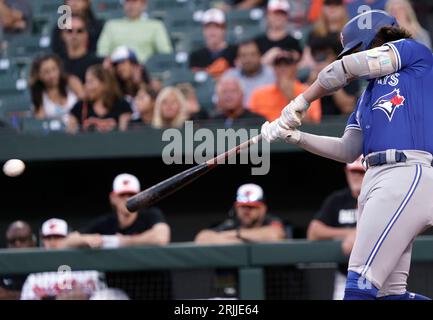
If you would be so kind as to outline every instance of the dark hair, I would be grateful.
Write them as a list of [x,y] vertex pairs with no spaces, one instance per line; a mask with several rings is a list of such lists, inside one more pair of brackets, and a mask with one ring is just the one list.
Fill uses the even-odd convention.
[[66,98],[67,94],[68,76],[64,70],[63,64],[60,58],[55,54],[44,54],[34,59],[31,66],[29,83],[30,87],[32,102],[34,106],[36,113],[42,107],[43,99],[43,93],[46,89],[45,85],[39,77],[40,70],[43,63],[49,60],[53,60],[59,68],[60,77],[58,85],[58,89],[61,95]]
[[397,27],[385,26],[380,29],[377,33],[370,46],[370,48],[373,48],[381,46],[385,43],[402,39],[412,39],[412,36],[408,31],[401,27]]
[[119,100],[122,96],[114,75],[109,71],[104,68],[101,64],[97,64],[89,67],[86,72],[92,73],[105,87],[103,91],[103,96],[102,98],[104,106],[107,110],[111,110],[115,104],[116,100]]
[[319,52],[328,50],[332,50],[333,54],[334,53],[337,57],[341,51],[341,44],[336,34],[329,34],[328,36],[322,37],[311,37],[309,44],[309,45],[311,49],[311,54],[314,55]]

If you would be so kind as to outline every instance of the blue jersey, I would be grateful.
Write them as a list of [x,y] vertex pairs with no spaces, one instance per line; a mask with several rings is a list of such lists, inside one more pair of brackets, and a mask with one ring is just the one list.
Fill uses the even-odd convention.
[[363,136],[363,155],[375,152],[384,151],[388,149],[425,151],[433,154],[433,56],[431,51],[423,45],[411,39],[403,39],[385,44],[395,52],[397,59],[397,72],[384,77],[371,80],[359,100],[355,110],[349,118],[346,130],[351,129],[362,130]]

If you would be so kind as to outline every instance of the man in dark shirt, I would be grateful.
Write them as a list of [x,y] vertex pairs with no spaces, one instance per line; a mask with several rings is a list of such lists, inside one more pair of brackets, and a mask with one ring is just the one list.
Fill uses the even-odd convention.
[[198,50],[191,53],[189,59],[189,65],[192,71],[206,71],[214,77],[217,78],[229,68],[234,66],[234,60],[236,59],[237,51],[237,46],[228,45],[226,41],[226,19],[223,11],[219,9],[214,8],[206,11],[203,16],[202,20],[203,28],[203,34],[205,41],[206,47]]
[[282,220],[267,213],[267,207],[264,200],[263,191],[261,187],[255,184],[244,184],[238,188],[236,200],[234,204],[234,215],[220,224],[212,228],[200,231],[195,238],[195,242],[201,244],[223,244],[245,242],[260,242],[281,240],[287,237]]
[[[322,206],[308,227],[307,236],[309,240],[324,240],[339,239],[343,240],[342,249],[345,255],[349,256],[355,239],[357,214],[357,199],[360,193],[362,183],[365,172],[365,170],[361,162],[361,158],[350,164],[347,164],[345,170],[348,187],[333,193],[327,197]],[[334,292],[334,298],[340,300],[344,294],[344,279],[342,276],[347,274],[347,263],[339,266],[339,274],[337,274],[336,289]],[[343,285],[337,286],[337,281]]]
[[61,31],[61,36],[65,46],[66,53],[62,60],[63,61],[66,72],[77,77],[84,83],[85,79],[85,73],[88,67],[92,65],[102,63],[103,59],[98,57],[93,53],[89,52],[88,48],[89,38],[89,33],[85,19],[79,15],[73,15],[71,22],[72,22],[71,29],[65,29]]
[[[21,249],[32,248],[36,247],[36,238],[30,226],[27,222],[21,221],[16,221],[10,224],[6,232],[6,236],[7,246],[10,249]],[[2,275],[0,278],[0,300],[19,300],[22,288],[25,281],[27,277],[27,274],[15,274],[13,275]]]
[[245,126],[250,124],[253,125],[259,124],[266,121],[266,119],[258,114],[245,109],[243,102],[243,90],[239,79],[230,77],[223,77],[218,83],[216,88],[217,98],[217,113],[211,119],[224,121],[224,126],[228,128],[234,125],[240,125]]
[[135,176],[128,174],[120,174],[115,179],[113,183],[113,190],[110,194],[110,201],[115,213],[102,216],[96,219],[83,228],[80,233],[76,232],[69,235],[65,242],[65,247],[99,247],[110,248],[141,245],[149,244],[158,245],[168,244],[170,240],[170,229],[161,211],[155,207],[137,212],[131,213],[127,210],[126,205],[128,198],[140,192],[140,184],[138,180]]
[[267,8],[267,26],[266,33],[260,36],[255,39],[263,56],[262,61],[266,64],[270,65],[280,50],[289,51],[296,51],[301,57],[302,51],[301,45],[298,40],[297,40],[288,33],[289,15],[290,6],[287,0],[269,0]]

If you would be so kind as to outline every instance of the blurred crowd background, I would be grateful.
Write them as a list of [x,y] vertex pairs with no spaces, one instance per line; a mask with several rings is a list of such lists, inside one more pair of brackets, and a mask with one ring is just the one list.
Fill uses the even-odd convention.
[[[193,120],[195,126],[242,127],[259,128],[264,121],[276,119],[283,108],[313,82],[322,69],[335,60],[341,49],[340,32],[345,24],[366,7],[388,11],[418,41],[431,48],[433,32],[433,2],[428,0],[230,0],[224,1],[192,0],[0,0],[0,131],[19,135],[29,133],[83,135],[86,139],[94,132],[154,130],[183,127],[185,121]],[[306,237],[311,240],[341,239],[343,253],[349,255],[354,240],[356,220],[356,202],[364,173],[360,160],[341,169],[323,161],[320,168],[312,157],[303,155],[292,156],[292,166],[301,169],[296,173],[288,167],[284,156],[273,155],[274,164],[280,169],[279,177],[302,177],[300,191],[307,199],[286,199],[283,192],[274,183],[275,176],[258,178],[250,184],[243,168],[232,170],[231,182],[214,176],[215,186],[199,182],[187,200],[177,197],[165,209],[153,208],[130,214],[124,206],[128,198],[143,189],[139,180],[149,186],[163,177],[179,172],[179,168],[161,167],[160,160],[116,162],[112,159],[93,163],[73,162],[64,171],[59,163],[49,169],[34,164],[36,174],[16,183],[8,180],[9,195],[15,195],[13,209],[32,212],[32,223],[15,218],[4,226],[6,247],[13,249],[40,247],[48,250],[72,248],[112,248],[142,245],[165,245],[178,239],[203,244],[220,244],[274,241]],[[96,292],[123,300],[122,292],[110,291],[97,271],[76,272],[77,283],[91,282],[95,286],[90,291],[80,287],[64,292],[58,288],[56,274],[36,274],[32,276],[1,275],[0,280],[0,299],[91,298]],[[312,104],[304,122],[318,128],[329,119],[345,119],[352,111],[366,83],[353,81],[349,86]],[[289,220],[267,212],[270,207],[276,211],[308,208],[312,214],[303,218],[291,216]],[[190,206],[192,202],[203,205],[203,211],[189,216],[175,216],[171,213]],[[344,281],[345,266],[340,266],[336,280],[334,298],[341,298],[341,285]],[[176,229],[180,224],[194,226],[195,233],[178,235]],[[83,209],[80,222],[68,221],[78,207]],[[101,213],[101,208],[111,209],[110,214],[83,218],[88,212]],[[213,193],[214,204],[202,203],[204,193]],[[298,220],[308,227],[300,232],[291,222]],[[222,218],[212,212],[221,208],[230,208]],[[57,212],[55,217],[47,219],[47,204],[51,213]],[[24,202],[19,196],[26,192],[29,200]]]

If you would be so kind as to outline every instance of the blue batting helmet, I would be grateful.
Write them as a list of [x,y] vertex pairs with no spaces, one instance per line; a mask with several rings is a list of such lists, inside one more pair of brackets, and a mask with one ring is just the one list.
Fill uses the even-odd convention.
[[396,18],[381,10],[371,10],[358,15],[350,20],[344,27],[341,33],[341,39],[343,50],[338,57],[341,57],[358,47],[362,51],[367,50],[370,46],[377,33],[382,27],[389,26],[398,26]]

